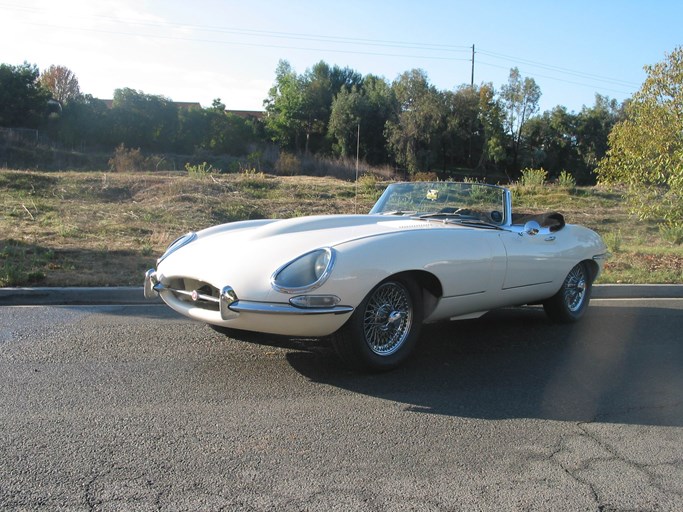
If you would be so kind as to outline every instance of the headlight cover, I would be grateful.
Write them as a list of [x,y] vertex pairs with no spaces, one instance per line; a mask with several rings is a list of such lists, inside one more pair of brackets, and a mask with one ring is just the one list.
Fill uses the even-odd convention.
[[190,232],[178,238],[170,244],[164,253],[157,261],[157,266],[166,258],[171,254],[179,249],[184,246],[188,244],[197,238],[197,234],[194,232]]
[[271,285],[276,291],[289,294],[309,292],[319,287],[326,281],[330,274],[334,265],[335,257],[334,251],[330,248],[321,248],[305,254],[289,262],[278,269],[271,277]]

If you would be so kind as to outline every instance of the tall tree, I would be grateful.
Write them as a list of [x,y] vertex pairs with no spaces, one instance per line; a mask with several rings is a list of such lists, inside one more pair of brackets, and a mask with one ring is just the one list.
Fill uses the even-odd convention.
[[506,124],[507,130],[512,139],[513,170],[517,172],[519,154],[524,126],[531,116],[538,112],[541,93],[539,86],[535,83],[534,79],[529,77],[523,78],[520,74],[519,69],[515,67],[511,69],[509,74],[508,83],[502,86],[501,91],[501,96],[504,102],[506,109]]
[[75,148],[96,147],[107,146],[111,147],[114,143],[109,140],[110,134],[110,113],[104,102],[86,94],[67,102],[63,107],[57,118],[50,123],[49,131],[52,138],[68,146]]
[[454,91],[446,91],[442,93],[444,123],[444,129],[441,134],[442,146],[441,150],[444,166],[473,167],[473,162],[478,161],[482,143],[481,130],[479,115],[479,95],[477,89],[467,85],[462,85]]
[[574,170],[578,182],[594,182],[595,178],[593,173],[599,162],[606,154],[609,148],[608,137],[614,125],[623,118],[623,106],[615,100],[596,93],[594,106],[590,107],[583,107],[576,120],[577,138],[577,148],[581,161],[581,167]]
[[481,123],[483,135],[482,151],[477,167],[483,168],[485,172],[490,164],[498,165],[498,163],[504,161],[506,154],[505,150],[506,142],[506,136],[503,123],[504,117],[503,107],[497,98],[493,85],[489,83],[483,83],[479,89],[479,122]]
[[41,86],[38,80],[40,72],[36,66],[26,63],[16,66],[0,64],[0,126],[22,128],[38,128],[45,120],[50,92]]
[[438,158],[438,135],[443,128],[442,103],[439,93],[434,86],[430,84],[426,73],[422,70],[415,69],[404,73],[391,85],[396,99],[394,118],[387,121],[386,130],[388,146],[397,163],[406,168],[410,173],[429,170]]
[[343,88],[333,100],[328,130],[330,137],[334,139],[334,150],[343,157],[347,157],[355,154],[358,141],[358,137],[361,121],[367,114],[369,107],[367,99],[358,88],[354,87],[349,91]]
[[531,119],[526,124],[524,128],[525,150],[522,160],[524,166],[542,167],[549,171],[549,178],[556,178],[563,170],[576,169],[581,163],[577,146],[578,142],[577,135],[577,116],[567,111],[566,107],[559,105],[553,109]]
[[77,100],[81,96],[78,80],[75,74],[69,69],[63,66],[52,65],[40,75],[40,84],[45,88],[51,92],[53,99],[57,101],[63,106],[69,101]]
[[129,147],[140,147],[155,151],[167,151],[173,147],[178,130],[178,110],[175,104],[169,99],[162,96],[148,94],[128,88],[115,90],[112,105],[111,117],[113,122],[112,133],[115,145],[122,143]]
[[663,219],[667,224],[679,226],[683,224],[683,47],[679,46],[661,62],[651,66],[644,66],[648,76],[640,89],[625,106],[625,119],[615,125],[609,136],[609,149],[606,156],[600,163],[597,170],[600,181],[610,183],[622,183],[628,185],[626,197],[633,211],[643,218]]
[[355,156],[358,142],[360,157],[372,164],[386,163],[387,155],[384,134],[384,128],[391,112],[392,98],[390,86],[384,79],[369,74],[364,79],[361,86],[353,86],[350,90],[343,86],[333,101],[328,130],[328,136],[334,141],[334,151],[341,156]]
[[304,105],[303,83],[287,61],[280,60],[276,69],[275,83],[269,91],[268,97],[264,102],[266,114],[265,119],[266,128],[272,140],[285,149],[301,150],[306,120]]

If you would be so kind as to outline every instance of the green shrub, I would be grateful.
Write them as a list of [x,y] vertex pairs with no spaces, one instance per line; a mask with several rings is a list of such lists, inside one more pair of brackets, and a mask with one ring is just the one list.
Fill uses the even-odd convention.
[[361,176],[358,180],[357,184],[359,192],[364,195],[374,200],[378,199],[382,192],[378,187],[378,181],[376,177],[372,174],[368,173]]
[[683,244],[683,225],[677,224],[671,224],[667,223],[659,226],[660,235],[661,235],[663,239],[675,245],[679,245]]
[[414,173],[411,177],[411,181],[428,181],[426,182],[434,181],[438,181],[438,175],[434,172],[429,172],[419,171]]
[[211,165],[206,162],[202,162],[201,164],[193,165],[189,163],[185,163],[185,168],[189,176],[195,178],[202,178],[207,176],[214,170],[212,165]]
[[622,235],[620,229],[615,231],[611,231],[603,234],[602,237],[609,250],[614,253],[617,253],[621,251],[622,241]]
[[143,171],[148,165],[147,159],[141,154],[140,148],[134,149],[129,148],[127,149],[124,144],[120,144],[115,150],[114,155],[109,159],[108,164],[111,170],[115,172],[136,172]]
[[573,175],[567,171],[563,170],[560,174],[557,181],[557,185],[562,188],[571,191],[575,189],[576,185],[576,181]]
[[521,177],[519,183],[523,188],[528,189],[533,189],[544,186],[546,182],[548,174],[547,171],[542,168],[536,169],[530,168],[526,168],[521,171]]
[[284,153],[280,153],[279,157],[275,165],[275,170],[278,175],[292,176],[297,175],[300,173],[301,162],[299,160],[295,155],[288,153],[282,152]]

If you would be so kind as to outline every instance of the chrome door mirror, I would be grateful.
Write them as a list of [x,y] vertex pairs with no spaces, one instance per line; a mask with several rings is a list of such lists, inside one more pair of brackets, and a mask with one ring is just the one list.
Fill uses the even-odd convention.
[[540,232],[541,228],[540,224],[536,221],[535,220],[531,220],[527,222],[526,222],[524,226],[524,233],[525,233],[530,236],[534,236],[538,234]]

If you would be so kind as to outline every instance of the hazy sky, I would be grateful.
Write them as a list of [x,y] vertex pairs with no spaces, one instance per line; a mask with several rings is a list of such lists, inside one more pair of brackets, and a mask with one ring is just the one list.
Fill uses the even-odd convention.
[[214,98],[221,98],[229,109],[259,110],[273,83],[278,60],[287,60],[300,75],[320,60],[394,81],[402,72],[421,67],[438,89],[449,90],[471,82],[472,48],[475,44],[475,83],[492,82],[497,91],[506,82],[510,68],[517,66],[523,76],[533,77],[542,90],[541,110],[548,110],[559,104],[578,112],[583,105],[593,105],[596,92],[621,101],[637,90],[646,76],[642,66],[658,62],[683,42],[683,2],[659,0],[526,1],[280,0],[0,0],[0,63],[18,65],[26,61],[44,70],[51,64],[64,65],[76,73],[82,92],[109,99],[117,88],[127,87],[181,101],[196,101],[208,107]]

